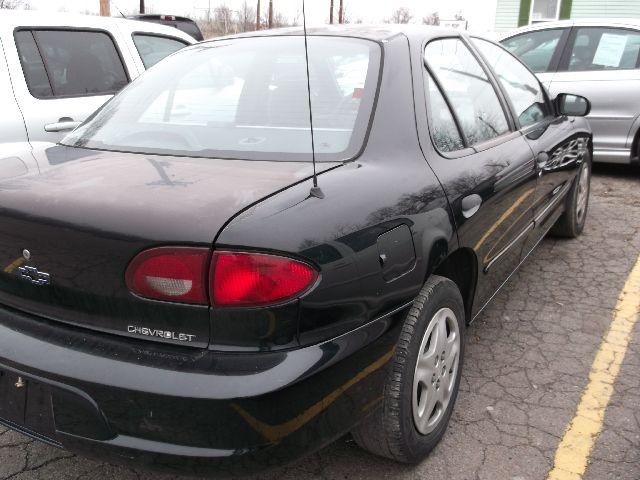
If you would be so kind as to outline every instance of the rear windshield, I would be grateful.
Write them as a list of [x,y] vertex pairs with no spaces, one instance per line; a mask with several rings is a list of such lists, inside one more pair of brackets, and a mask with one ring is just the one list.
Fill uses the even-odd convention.
[[[63,140],[66,145],[107,150],[188,156],[266,160],[282,160],[311,161],[311,141],[304,40],[300,35],[226,40],[201,44],[180,51],[156,65],[110,101],[90,119]],[[380,66],[380,48],[376,43],[365,40],[334,37],[309,37],[309,65],[316,159],[320,161],[336,161],[351,159],[362,147],[374,102]]]

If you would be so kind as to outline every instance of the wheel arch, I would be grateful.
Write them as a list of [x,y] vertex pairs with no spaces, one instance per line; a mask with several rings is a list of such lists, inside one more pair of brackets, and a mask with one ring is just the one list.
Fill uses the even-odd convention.
[[631,144],[630,155],[630,159],[640,163],[640,129],[637,125],[635,133],[633,135],[633,139]]
[[471,248],[465,247],[457,249],[442,258],[431,273],[437,275],[445,277],[453,281],[457,286],[460,291],[464,302],[466,320],[468,324],[472,317],[473,303],[477,281],[478,270],[477,256]]

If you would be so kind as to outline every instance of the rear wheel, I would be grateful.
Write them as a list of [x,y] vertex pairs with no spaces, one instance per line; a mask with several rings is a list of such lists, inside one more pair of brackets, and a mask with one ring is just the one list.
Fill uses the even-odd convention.
[[372,453],[406,463],[416,463],[423,459],[437,444],[446,430],[458,392],[464,351],[465,318],[462,298],[458,289],[452,281],[443,277],[432,276],[426,283],[417,297],[404,322],[390,370],[385,384],[382,405],[351,432],[357,443]]
[[565,210],[552,229],[551,233],[556,236],[571,238],[575,238],[581,234],[585,225],[588,208],[590,190],[591,174],[591,158],[589,154],[585,154],[584,158],[572,187],[568,193],[565,202]]

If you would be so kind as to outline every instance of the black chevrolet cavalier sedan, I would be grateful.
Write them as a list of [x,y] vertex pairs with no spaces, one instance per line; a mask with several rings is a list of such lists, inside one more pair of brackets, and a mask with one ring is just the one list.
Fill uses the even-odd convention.
[[442,437],[454,407],[464,357],[465,329],[548,232],[572,238],[581,234],[587,213],[591,163],[591,133],[584,118],[590,102],[568,93],[552,99],[527,67],[495,43],[449,30],[384,26],[309,30],[307,71],[303,31],[295,29],[221,39],[188,47],[150,69],[56,146],[37,146],[27,155],[9,155],[0,161],[0,423],[39,439],[81,454],[185,473],[227,476],[258,471],[302,457],[348,432],[367,450],[403,462],[420,462]]

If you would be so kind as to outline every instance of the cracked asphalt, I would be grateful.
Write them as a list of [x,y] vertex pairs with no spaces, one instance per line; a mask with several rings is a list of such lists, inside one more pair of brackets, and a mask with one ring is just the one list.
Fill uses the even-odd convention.
[[[495,480],[544,480],[552,467],[556,449],[582,395],[594,357],[612,319],[618,296],[640,253],[640,172],[634,168],[595,165],[588,221],[583,236],[577,240],[546,239],[467,332],[467,354],[459,396],[449,428],[442,442],[427,459],[417,466],[400,465],[365,453],[347,436],[297,464],[260,476],[255,480],[352,479],[390,478],[399,479],[425,478]],[[604,420],[604,426],[590,458],[584,480],[640,480],[640,328],[636,326]],[[176,477],[138,471],[78,457],[0,427],[0,479],[149,479],[168,480]]]

